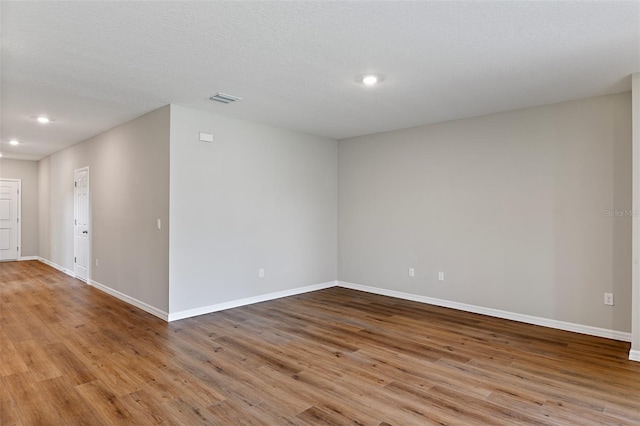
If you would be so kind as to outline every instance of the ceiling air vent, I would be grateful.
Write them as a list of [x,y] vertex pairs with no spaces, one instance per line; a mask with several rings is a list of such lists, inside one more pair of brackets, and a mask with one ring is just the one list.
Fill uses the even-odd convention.
[[210,97],[209,99],[215,101],[227,104],[230,103],[237,101],[242,99],[242,98],[227,94],[219,92],[215,95]]

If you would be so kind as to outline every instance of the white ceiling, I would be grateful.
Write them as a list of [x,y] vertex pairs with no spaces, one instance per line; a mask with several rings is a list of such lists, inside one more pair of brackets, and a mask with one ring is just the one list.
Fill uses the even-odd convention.
[[[38,159],[168,103],[204,109],[225,115],[338,139],[347,137],[580,98],[630,90],[630,73],[640,72],[640,2],[553,2],[549,1],[491,2],[1,2],[1,118],[0,151],[8,158]],[[381,85],[369,88],[355,82],[355,76],[368,72],[382,73],[386,79]],[[207,100],[218,91],[240,96],[244,100],[227,106]],[[39,114],[47,114],[57,121],[43,127],[32,119]],[[24,142],[16,148],[6,144],[11,137]]]

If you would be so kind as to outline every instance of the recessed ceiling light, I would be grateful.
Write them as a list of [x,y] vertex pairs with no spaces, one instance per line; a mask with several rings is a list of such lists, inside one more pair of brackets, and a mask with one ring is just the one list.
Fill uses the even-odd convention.
[[368,75],[363,78],[363,83],[367,85],[373,85],[377,83],[378,81],[378,80],[377,76],[373,75]]
[[18,145],[19,145],[19,141],[18,141],[14,139],[15,140],[10,140],[9,144],[10,142],[10,144],[15,146]]
[[2,153],[0,153],[0,159],[2,157]]
[[50,122],[50,119],[48,117],[44,116],[39,116],[38,118],[37,116],[37,121],[42,124],[46,124]]
[[356,77],[356,81],[365,85],[369,86],[373,86],[383,81],[384,79],[385,78],[381,75],[377,74],[364,74]]

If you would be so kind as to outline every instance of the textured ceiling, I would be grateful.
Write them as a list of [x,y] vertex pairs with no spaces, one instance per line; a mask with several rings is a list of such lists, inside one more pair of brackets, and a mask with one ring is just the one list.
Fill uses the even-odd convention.
[[[640,2],[516,2],[1,2],[1,120],[0,149],[7,158],[38,159],[170,102],[225,115],[338,139],[353,136],[568,100],[630,90],[630,73],[640,72]],[[386,80],[377,87],[365,87],[354,80],[357,75],[368,72],[382,73]],[[206,99],[219,91],[243,97],[242,101],[227,106]],[[39,114],[47,114],[57,121],[43,127],[32,119]],[[24,143],[16,148],[6,144],[10,138],[18,138]]]

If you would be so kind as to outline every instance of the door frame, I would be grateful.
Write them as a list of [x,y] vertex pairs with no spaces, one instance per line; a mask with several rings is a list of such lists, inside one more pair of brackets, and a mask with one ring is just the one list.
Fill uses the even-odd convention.
[[74,221],[72,226],[73,232],[74,256],[73,269],[74,277],[81,281],[85,281],[78,277],[76,266],[76,258],[78,254],[78,245],[76,241],[76,225],[78,205],[77,206],[76,174],[83,171],[87,171],[87,225],[88,231],[87,256],[87,278],[86,283],[90,285],[91,279],[91,269],[92,261],[91,263],[92,242],[91,213],[91,199],[89,166],[85,166],[74,170],[73,177],[73,200],[74,208],[73,217]]
[[[22,226],[21,211],[21,202],[22,196],[21,183],[21,179],[11,178],[0,178],[0,181],[17,182],[18,191],[17,222],[17,242],[18,246],[17,255],[16,261],[20,260],[22,256],[21,257],[22,250],[21,237],[22,233],[21,230]],[[12,261],[15,259],[7,259],[7,261]]]

